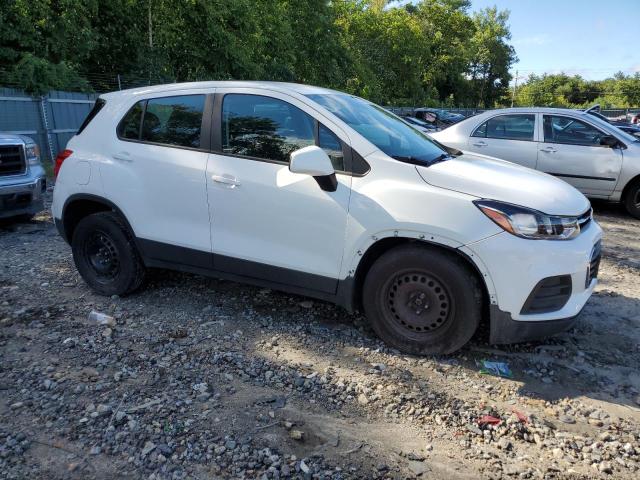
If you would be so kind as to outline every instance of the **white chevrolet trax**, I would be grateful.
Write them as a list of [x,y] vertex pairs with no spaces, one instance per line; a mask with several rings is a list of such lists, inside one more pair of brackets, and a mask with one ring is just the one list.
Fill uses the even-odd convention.
[[415,354],[451,353],[467,343],[484,317],[490,324],[491,343],[509,343],[544,336],[570,327],[594,290],[600,257],[601,227],[593,220],[589,201],[572,186],[547,174],[477,154],[468,154],[440,145],[389,112],[365,100],[336,91],[304,85],[266,82],[204,82],[143,88],[102,95],[82,127],[56,159],[53,213],[58,232],[70,243],[77,268],[91,288],[103,295],[125,295],[141,287],[148,267],[175,269],[254,284],[334,302],[351,311],[361,308],[379,336],[396,349]]

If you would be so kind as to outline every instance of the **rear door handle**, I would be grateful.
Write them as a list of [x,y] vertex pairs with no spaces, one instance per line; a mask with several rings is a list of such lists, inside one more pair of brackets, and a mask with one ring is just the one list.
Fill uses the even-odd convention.
[[132,162],[133,160],[129,153],[127,152],[119,152],[119,153],[112,155],[115,160],[126,162]]
[[477,142],[472,144],[473,146],[480,147],[485,147],[489,145],[486,142],[482,141],[477,141]]
[[223,184],[228,186],[231,188],[239,187],[241,184],[236,178],[231,175],[227,174],[221,175],[212,175],[212,180],[217,183]]
[[553,147],[547,147],[539,150],[542,152],[549,153],[555,153],[558,151]]

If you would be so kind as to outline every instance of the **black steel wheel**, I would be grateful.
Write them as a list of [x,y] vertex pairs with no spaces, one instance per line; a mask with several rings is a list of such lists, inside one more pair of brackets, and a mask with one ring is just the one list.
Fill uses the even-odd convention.
[[137,289],[143,282],[145,274],[145,268],[137,251],[133,237],[123,219],[114,212],[100,212],[88,216],[82,219],[74,230],[71,244],[75,264],[80,274],[90,287],[98,293],[105,295],[122,295],[130,293]]
[[404,352],[415,354],[437,354],[450,353],[462,347],[475,333],[481,317],[482,292],[476,274],[464,260],[447,251],[422,245],[414,244],[394,248],[378,259],[368,272],[363,288],[363,305],[366,315],[375,331],[385,342]]

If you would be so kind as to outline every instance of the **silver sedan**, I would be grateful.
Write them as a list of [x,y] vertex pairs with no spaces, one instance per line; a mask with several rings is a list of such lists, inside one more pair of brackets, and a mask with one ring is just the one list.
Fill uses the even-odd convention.
[[588,197],[622,202],[630,214],[640,219],[640,139],[631,136],[614,126],[582,111],[548,108],[511,108],[488,111],[460,122],[442,131],[430,135],[441,143],[457,149],[479,153],[516,163],[559,177],[572,185]]

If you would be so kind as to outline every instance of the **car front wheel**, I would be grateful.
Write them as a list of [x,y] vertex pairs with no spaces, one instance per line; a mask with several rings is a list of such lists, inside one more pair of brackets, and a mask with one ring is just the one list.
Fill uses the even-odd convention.
[[463,260],[448,252],[422,245],[407,245],[392,249],[376,261],[367,274],[363,288],[363,304],[365,313],[373,328],[380,338],[393,347],[410,354],[426,355],[451,353],[461,348],[471,339],[480,322],[482,306],[482,292],[476,275]]
[[134,240],[122,218],[114,212],[100,212],[89,215],[81,220],[75,229],[72,240],[72,249],[74,261],[79,272],[88,285],[99,294],[106,295],[123,295],[133,292],[142,284],[145,274],[144,266],[135,246]]

